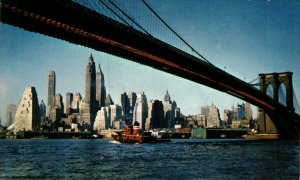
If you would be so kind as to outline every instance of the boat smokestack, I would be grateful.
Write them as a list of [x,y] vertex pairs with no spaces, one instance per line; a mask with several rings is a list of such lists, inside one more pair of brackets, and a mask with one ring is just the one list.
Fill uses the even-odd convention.
[[133,130],[133,134],[135,135],[139,134],[139,122],[135,121],[134,123]]

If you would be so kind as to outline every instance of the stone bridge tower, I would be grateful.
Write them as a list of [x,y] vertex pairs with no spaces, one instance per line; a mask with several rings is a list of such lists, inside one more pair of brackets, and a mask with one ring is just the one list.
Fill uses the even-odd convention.
[[[286,106],[288,110],[290,113],[294,113],[295,109],[294,110],[293,97],[292,72],[284,72],[282,73],[281,73],[259,74],[260,84],[260,89],[266,96],[267,94],[267,89],[269,85],[271,85],[273,92],[273,100],[274,104],[280,103],[279,102],[279,89],[283,83],[285,88],[286,96]],[[276,116],[276,112],[265,112],[265,110],[259,108],[258,111],[258,128],[259,132],[266,133],[277,133],[277,129],[274,124],[274,120],[277,119],[273,116]]]

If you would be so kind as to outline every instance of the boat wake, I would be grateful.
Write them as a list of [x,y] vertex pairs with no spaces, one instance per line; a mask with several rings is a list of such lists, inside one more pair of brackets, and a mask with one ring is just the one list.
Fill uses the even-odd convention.
[[110,143],[115,144],[121,144],[121,142],[114,140],[115,141],[110,141]]

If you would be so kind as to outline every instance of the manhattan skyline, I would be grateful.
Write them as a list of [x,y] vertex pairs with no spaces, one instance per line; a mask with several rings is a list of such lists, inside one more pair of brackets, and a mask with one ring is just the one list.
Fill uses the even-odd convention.
[[[39,101],[46,100],[47,71],[52,70],[56,72],[56,93],[60,93],[64,98],[67,92],[84,94],[84,83],[85,65],[91,53],[97,66],[99,62],[105,78],[107,91],[116,103],[121,93],[131,91],[138,93],[144,91],[149,99],[162,99],[167,90],[185,115],[200,113],[200,107],[205,105],[216,104],[223,115],[223,109],[230,109],[231,105],[244,102],[236,98],[196,83],[120,58],[40,34],[28,32],[0,22],[1,43],[0,48],[0,112],[3,119],[6,106],[10,104],[17,104],[26,86],[36,86]],[[299,99],[300,81],[300,66],[298,60],[300,53],[300,37],[299,33],[300,25],[300,2],[288,1],[241,1],[231,1],[227,3],[218,1],[190,1],[186,2],[180,1],[157,1],[148,1],[153,7],[172,27],[209,60],[218,67],[247,82],[257,78],[259,73],[266,73],[292,71],[294,88],[298,100]]]

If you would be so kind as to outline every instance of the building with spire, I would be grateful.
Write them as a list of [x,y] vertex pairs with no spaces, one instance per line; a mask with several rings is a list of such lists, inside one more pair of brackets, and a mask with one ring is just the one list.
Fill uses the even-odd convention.
[[55,71],[52,71],[52,70],[48,72],[47,81],[47,93],[46,110],[46,116],[48,116],[49,117],[52,106],[53,108],[54,103],[54,99],[56,88],[56,76]]
[[94,104],[96,99],[96,73],[94,60],[91,54],[88,60],[87,66],[86,67],[85,84],[85,101],[89,103],[90,104]]
[[175,101],[173,101],[172,103],[171,98],[168,92],[168,91],[167,91],[164,97],[163,107],[164,111],[164,121],[163,126],[166,128],[174,128],[175,126],[175,110],[177,106]]
[[93,58],[91,54],[90,56],[86,67],[85,87],[85,96],[83,100],[81,101],[80,106],[80,122],[79,122],[82,126],[89,127],[89,130],[91,130],[95,119],[98,108],[99,103],[97,103],[96,98],[96,76],[95,63]]
[[100,108],[105,106],[106,95],[106,91],[105,84],[104,75],[101,69],[100,64],[100,62],[98,66],[99,70],[96,74],[96,100],[98,101],[99,105],[99,110]]

